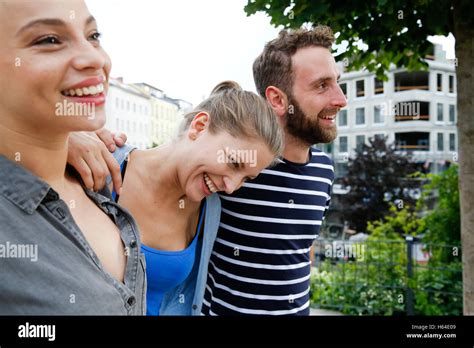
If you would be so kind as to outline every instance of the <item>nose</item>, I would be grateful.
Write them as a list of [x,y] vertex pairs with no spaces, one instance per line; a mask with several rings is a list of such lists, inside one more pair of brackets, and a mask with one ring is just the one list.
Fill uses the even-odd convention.
[[106,64],[110,64],[108,56],[100,48],[93,45],[86,38],[82,38],[77,41],[75,46],[73,62],[73,66],[78,70],[83,70],[87,69],[94,70],[99,70],[103,69]]
[[347,104],[347,100],[342,90],[339,85],[337,83],[333,93],[331,104],[335,107],[342,108],[346,106]]

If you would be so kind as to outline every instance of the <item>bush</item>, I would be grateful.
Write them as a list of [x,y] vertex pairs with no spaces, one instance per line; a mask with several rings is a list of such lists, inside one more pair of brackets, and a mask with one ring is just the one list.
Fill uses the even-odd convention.
[[426,219],[420,219],[406,207],[399,210],[393,205],[390,209],[391,215],[386,217],[384,221],[377,221],[368,224],[369,238],[361,244],[365,246],[363,258],[357,258],[353,261],[333,263],[327,259],[314,270],[311,283],[312,303],[317,307],[336,309],[347,315],[391,315],[406,314],[406,290],[408,286],[414,291],[414,310],[416,315],[462,315],[462,265],[458,258],[447,263],[444,251],[450,248],[429,243],[431,258],[427,265],[420,265],[413,260],[413,276],[409,279],[407,275],[407,245],[402,235],[418,235],[426,230]]

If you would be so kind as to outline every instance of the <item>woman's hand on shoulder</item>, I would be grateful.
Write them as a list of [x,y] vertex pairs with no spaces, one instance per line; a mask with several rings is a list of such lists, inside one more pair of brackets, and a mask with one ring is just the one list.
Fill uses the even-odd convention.
[[75,168],[81,177],[86,187],[95,191],[99,191],[105,186],[107,177],[111,174],[114,190],[118,193],[122,186],[122,182],[119,164],[110,152],[115,152],[116,146],[120,147],[124,145],[127,139],[125,134],[115,134],[104,128],[96,132],[72,132],[69,137],[68,148],[68,163]]

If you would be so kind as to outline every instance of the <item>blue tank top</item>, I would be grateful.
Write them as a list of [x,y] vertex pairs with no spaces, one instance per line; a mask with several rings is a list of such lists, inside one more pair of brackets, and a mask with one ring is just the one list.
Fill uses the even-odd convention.
[[197,242],[203,219],[206,202],[205,200],[201,207],[200,215],[196,233],[191,243],[186,249],[179,251],[167,251],[155,249],[142,244],[141,249],[146,259],[147,291],[147,315],[151,316],[155,316],[159,315],[162,300],[165,293],[171,290],[186,280],[192,270],[195,260]]
[[[171,290],[186,280],[190,273],[194,265],[196,252],[196,247],[204,216],[206,204],[206,199],[201,205],[199,221],[195,235],[192,242],[186,249],[179,251],[170,251],[158,250],[147,246],[142,243],[141,250],[146,259],[147,293],[147,316],[158,316],[160,311],[161,303],[165,293]],[[121,167],[122,181],[124,178],[128,160],[126,159],[120,166]],[[111,195],[115,202],[118,202],[119,196],[114,190]]]

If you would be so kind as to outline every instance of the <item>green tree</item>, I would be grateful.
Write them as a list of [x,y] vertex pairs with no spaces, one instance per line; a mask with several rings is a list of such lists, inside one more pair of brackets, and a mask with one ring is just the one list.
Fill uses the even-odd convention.
[[358,231],[366,231],[367,222],[381,219],[389,212],[390,204],[394,203],[400,207],[408,205],[414,206],[415,200],[409,194],[409,189],[416,186],[417,182],[408,179],[409,175],[415,172],[415,167],[410,161],[410,157],[401,155],[397,153],[394,145],[388,145],[385,138],[370,138],[369,144],[365,144],[356,150],[356,157],[349,159],[348,171],[343,180],[344,184],[350,188],[350,192],[342,199],[342,209],[344,213],[344,219],[348,221],[350,227]]
[[433,243],[456,245],[460,244],[460,219],[459,198],[458,175],[458,165],[453,165],[445,171],[437,175],[429,174],[426,177],[431,181],[423,187],[422,199],[419,200],[418,211],[427,210],[427,202],[432,195],[436,195],[436,204],[434,208],[428,211],[427,215],[423,218],[426,222],[426,225],[429,227],[425,237],[426,241]]
[[[249,0],[244,10],[250,15],[262,10],[270,16],[272,25],[296,28],[306,23],[330,25],[337,36],[337,43],[348,42],[347,50],[336,58],[345,59],[351,69],[365,68],[376,73],[378,77],[383,77],[392,62],[399,67],[403,66],[411,70],[426,67],[423,59],[431,50],[427,37],[431,35],[447,35],[452,32],[456,40],[456,61],[459,147],[460,179],[461,231],[463,247],[464,303],[464,314],[474,315],[474,155],[474,110],[473,106],[474,94],[473,79],[474,61],[474,0],[400,0],[352,1],[330,0]],[[364,51],[356,44],[361,40],[369,47]]]

